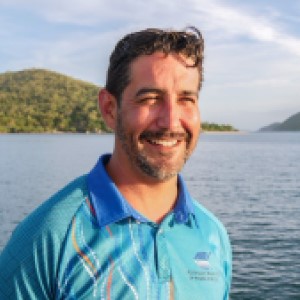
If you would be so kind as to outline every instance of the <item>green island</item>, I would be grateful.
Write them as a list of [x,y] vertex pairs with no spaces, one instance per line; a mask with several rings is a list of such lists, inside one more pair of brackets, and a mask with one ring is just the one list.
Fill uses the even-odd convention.
[[[52,71],[40,69],[29,69],[16,72],[7,72],[0,74],[0,133],[57,133],[61,132],[76,133],[106,133],[111,131],[106,126],[99,112],[97,105],[97,98],[100,87],[90,83],[80,80]],[[221,125],[213,123],[204,122],[201,127],[203,131],[238,131],[230,125]]]
[[219,124],[206,122],[202,122],[201,127],[202,131],[211,132],[237,132],[239,131],[232,126],[233,125],[225,124]]

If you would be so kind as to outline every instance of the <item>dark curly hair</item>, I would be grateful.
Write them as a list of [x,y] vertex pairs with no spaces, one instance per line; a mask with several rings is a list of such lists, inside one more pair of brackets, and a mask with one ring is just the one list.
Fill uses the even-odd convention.
[[162,52],[166,55],[173,53],[181,54],[188,58],[192,58],[193,64],[188,67],[197,67],[200,75],[199,89],[201,88],[203,77],[203,71],[202,67],[203,61],[204,41],[200,32],[196,27],[189,27],[182,31],[176,31],[156,29],[148,29],[128,34],[118,42],[110,57],[110,61],[108,69],[105,87],[117,100],[120,106],[121,96],[124,90],[130,81],[130,65],[134,59],[142,55],[150,55],[158,51]]

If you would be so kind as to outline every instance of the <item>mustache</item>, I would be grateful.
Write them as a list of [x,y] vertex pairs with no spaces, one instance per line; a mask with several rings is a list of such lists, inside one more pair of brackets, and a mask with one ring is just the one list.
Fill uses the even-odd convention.
[[159,131],[145,131],[141,134],[140,138],[143,139],[154,139],[167,138],[171,138],[181,140],[187,139],[185,140],[190,140],[191,135],[187,132],[177,132],[161,130]]

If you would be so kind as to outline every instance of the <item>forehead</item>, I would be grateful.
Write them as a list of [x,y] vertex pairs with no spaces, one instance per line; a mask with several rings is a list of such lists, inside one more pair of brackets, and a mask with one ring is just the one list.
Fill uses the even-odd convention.
[[166,54],[159,52],[155,52],[154,54],[148,55],[142,55],[137,58],[131,63],[130,70],[130,83],[135,83],[150,82],[163,84],[172,81],[175,85],[182,84],[186,84],[193,85],[196,83],[198,89],[200,79],[200,75],[199,71],[197,67],[193,67],[193,61],[181,55],[177,54]]

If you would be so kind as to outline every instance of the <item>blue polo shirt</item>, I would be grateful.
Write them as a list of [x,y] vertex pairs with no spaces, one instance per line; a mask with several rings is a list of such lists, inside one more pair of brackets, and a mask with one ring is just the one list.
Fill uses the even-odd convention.
[[131,207],[106,172],[105,165],[110,156],[104,154],[88,175],[82,176],[57,193],[30,215],[18,226],[0,257],[0,299],[150,299],[202,299],[209,300],[228,299],[231,279],[231,250],[229,240],[225,229],[217,219],[190,196],[182,178],[178,176],[179,195],[173,211],[168,214],[160,224],[152,222]]

